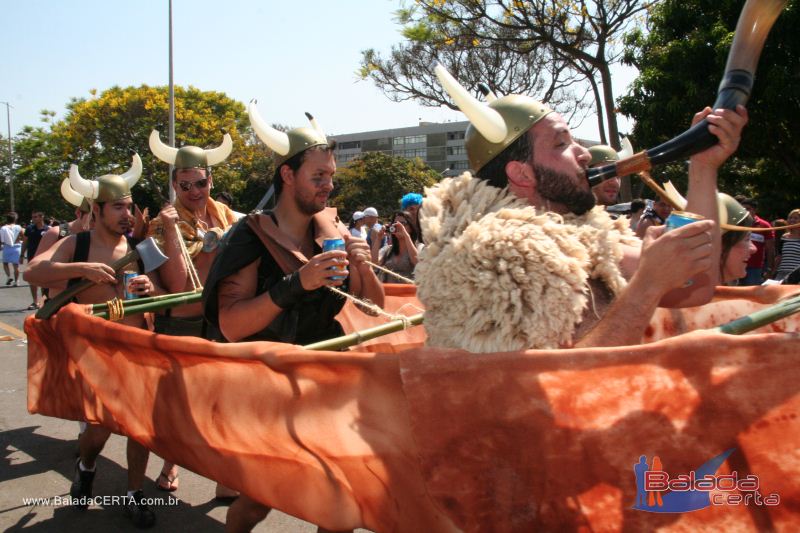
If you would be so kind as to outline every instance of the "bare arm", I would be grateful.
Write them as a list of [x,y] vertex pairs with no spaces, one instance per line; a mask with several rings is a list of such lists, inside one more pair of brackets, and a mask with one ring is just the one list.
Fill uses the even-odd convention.
[[[710,269],[712,261],[711,229],[715,225],[710,221],[702,221],[666,232],[664,226],[654,227],[648,231],[639,257],[630,257],[627,269],[634,261],[638,267],[626,288],[619,294],[603,317],[575,346],[582,347],[617,346],[636,344],[640,342],[655,309],[668,292],[684,285],[694,274]],[[688,291],[694,290],[689,286]]]
[[177,211],[173,206],[168,204],[158,213],[162,223],[161,228],[163,232],[164,253],[169,259],[158,270],[163,287],[169,293],[181,292],[185,287],[188,277],[188,266],[184,259],[179,241],[182,237],[179,232],[177,224],[179,217]]
[[747,110],[742,106],[738,106],[736,111],[705,109],[694,116],[692,124],[696,124],[704,118],[709,121],[709,131],[718,137],[719,143],[693,156],[690,161],[689,172],[689,186],[687,196],[687,210],[715,222],[711,235],[712,239],[711,264],[707,270],[698,274],[692,278],[692,286],[686,289],[679,289],[665,295],[660,305],[667,307],[684,307],[701,305],[710,301],[719,282],[720,269],[719,265],[721,249],[719,226],[719,211],[717,199],[717,170],[738,148],[742,130],[747,121]]
[[36,257],[40,256],[47,250],[51,248],[58,240],[60,230],[61,229],[57,226],[50,228],[45,234],[42,238],[38,247]]
[[85,278],[97,283],[116,283],[115,273],[111,267],[102,263],[80,262],[69,262],[74,253],[75,245],[75,235],[62,240],[41,254],[37,254],[23,274],[23,279],[31,284],[43,287],[51,287],[56,288],[63,287],[66,281],[73,278]]
[[383,287],[371,267],[365,262],[369,255],[369,248],[367,244],[363,239],[345,236],[351,275],[350,286],[351,293],[359,298],[366,299],[383,308],[385,300],[385,295]]

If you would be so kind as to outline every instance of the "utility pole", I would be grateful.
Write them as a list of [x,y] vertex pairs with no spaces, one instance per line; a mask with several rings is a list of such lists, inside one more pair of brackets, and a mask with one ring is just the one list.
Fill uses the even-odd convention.
[[[169,145],[175,148],[175,120],[174,97],[173,70],[173,36],[172,13],[172,0],[169,0],[169,98]],[[175,202],[175,192],[172,183],[172,176],[174,165],[170,164],[169,169],[169,174],[167,179],[168,183],[169,196],[170,202]]]
[[13,162],[12,157],[13,153],[12,148],[11,130],[10,123],[10,108],[12,107],[9,102],[0,102],[1,103],[6,105],[7,111],[8,142],[8,156],[9,178],[10,204],[10,211],[15,211],[14,185]]

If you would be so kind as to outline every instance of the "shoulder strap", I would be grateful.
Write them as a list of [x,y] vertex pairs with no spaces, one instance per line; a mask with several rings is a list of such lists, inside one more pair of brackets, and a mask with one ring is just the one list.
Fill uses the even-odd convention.
[[[86,262],[89,254],[91,235],[89,231],[84,231],[75,235],[76,239],[75,248],[71,262]],[[73,278],[68,281],[67,288],[79,282],[82,278]]]
[[83,262],[87,261],[90,247],[91,235],[89,231],[84,231],[76,234],[76,241],[75,248],[71,262]]

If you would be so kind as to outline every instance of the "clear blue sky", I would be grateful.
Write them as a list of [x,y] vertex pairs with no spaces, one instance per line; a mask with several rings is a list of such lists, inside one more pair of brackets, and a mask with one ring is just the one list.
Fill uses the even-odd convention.
[[[220,91],[244,103],[257,97],[262,116],[270,122],[294,126],[305,125],[304,110],[313,113],[329,134],[344,133],[416,125],[419,119],[436,122],[465,119],[462,114],[442,108],[423,107],[411,102],[393,103],[369,81],[359,81],[355,73],[359,65],[361,49],[374,48],[385,53],[402,39],[393,15],[401,0],[283,0],[173,0],[174,84]],[[50,109],[61,119],[70,97],[90,97],[89,89],[101,91],[113,86],[164,85],[168,84],[168,0],[8,0],[2,4],[0,28],[0,101],[10,101],[12,136],[25,125],[40,125],[39,110]],[[597,138],[595,119],[588,118],[577,132],[580,137]],[[631,73],[621,73],[615,91],[618,96],[631,78]],[[6,136],[6,118],[0,114],[0,131]]]

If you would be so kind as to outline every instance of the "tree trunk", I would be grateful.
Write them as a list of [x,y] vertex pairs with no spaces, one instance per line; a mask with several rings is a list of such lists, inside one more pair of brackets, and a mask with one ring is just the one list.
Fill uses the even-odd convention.
[[[617,123],[612,84],[609,65],[602,61],[601,64],[597,67],[600,73],[603,90],[604,104],[610,144],[618,152],[621,148]],[[631,188],[630,177],[626,176],[621,179],[620,197],[622,201],[626,202],[631,200]]]

